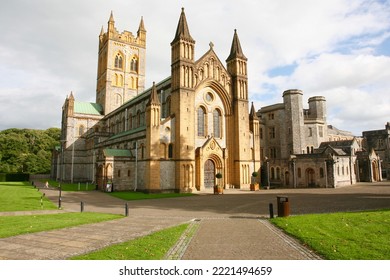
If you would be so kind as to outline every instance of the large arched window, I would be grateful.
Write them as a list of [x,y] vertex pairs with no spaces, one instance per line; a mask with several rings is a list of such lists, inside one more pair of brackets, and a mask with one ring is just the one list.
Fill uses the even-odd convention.
[[117,68],[121,68],[122,70],[123,66],[123,59],[122,55],[118,53],[115,58],[115,67]]
[[215,138],[221,138],[221,114],[219,110],[217,109],[216,108],[213,112],[213,133]]
[[197,111],[197,117],[198,125],[197,123],[198,129],[197,135],[200,136],[205,136],[205,129],[206,113],[204,108],[203,107],[199,107]]
[[137,111],[136,120],[136,127],[140,127],[141,125],[141,111],[139,110]]

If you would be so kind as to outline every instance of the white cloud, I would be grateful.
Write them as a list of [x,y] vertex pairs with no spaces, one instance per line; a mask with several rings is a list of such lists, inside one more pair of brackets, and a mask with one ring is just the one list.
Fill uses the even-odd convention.
[[[113,11],[118,31],[126,30],[136,33],[142,15],[147,29],[147,87],[154,81],[159,81],[170,75],[170,43],[173,39],[182,5],[185,9],[191,34],[196,41],[196,58],[200,57],[209,48],[208,43],[213,40],[215,50],[223,62],[228,56],[234,29],[237,29],[243,50],[248,59],[248,66],[250,94],[257,108],[281,101],[282,92],[289,88],[300,88],[307,94],[327,95],[329,116],[344,119],[341,129],[367,129],[376,122],[383,123],[383,113],[389,105],[387,90],[390,77],[388,70],[389,57],[379,55],[378,46],[390,36],[390,5],[388,1],[342,0],[317,1],[309,0],[284,1],[280,0],[264,0],[222,1],[211,0],[153,1],[136,0],[132,1],[72,0],[62,2],[43,0],[16,0],[3,3],[0,12],[0,23],[3,29],[0,45],[0,130],[10,127],[47,127],[60,124],[61,107],[67,94],[73,89],[77,100],[94,101],[95,97],[98,37],[102,25],[106,30],[109,13]],[[341,95],[345,95],[349,103],[353,93],[375,108],[376,115],[367,113],[364,118],[371,120],[364,126],[356,125],[354,111],[338,102]],[[291,72],[278,76],[277,71],[271,75],[269,71],[275,68],[282,68],[292,64]],[[336,116],[332,111],[333,106],[338,107],[337,112],[347,112]],[[374,105],[379,100],[383,105]]]

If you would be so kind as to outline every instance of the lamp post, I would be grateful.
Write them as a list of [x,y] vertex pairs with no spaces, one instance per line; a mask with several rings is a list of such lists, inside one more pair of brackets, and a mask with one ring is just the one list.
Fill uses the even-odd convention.
[[62,139],[61,141],[60,139],[61,145],[61,152],[62,162],[61,166],[62,172],[60,173],[62,173],[60,177],[59,188],[58,208],[61,209],[62,191],[61,182],[65,181],[64,180],[64,149],[65,151],[64,146],[66,142],[66,140]]
[[269,160],[266,156],[265,159],[266,163],[267,177],[267,189],[271,188],[270,187],[270,171]]
[[135,178],[134,191],[138,190],[137,189],[137,181],[138,165],[138,152],[137,139],[135,142]]
[[296,156],[291,155],[291,158],[293,170],[293,188],[296,188],[297,183],[296,174]]

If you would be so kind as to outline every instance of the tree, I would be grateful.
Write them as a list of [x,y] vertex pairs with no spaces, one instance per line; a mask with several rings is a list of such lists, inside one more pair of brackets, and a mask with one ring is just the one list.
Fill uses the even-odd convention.
[[0,172],[10,173],[11,172],[19,172],[35,174],[40,173],[49,173],[51,164],[51,152],[54,147],[59,144],[61,130],[57,128],[50,128],[46,130],[20,129],[12,128],[0,132]]

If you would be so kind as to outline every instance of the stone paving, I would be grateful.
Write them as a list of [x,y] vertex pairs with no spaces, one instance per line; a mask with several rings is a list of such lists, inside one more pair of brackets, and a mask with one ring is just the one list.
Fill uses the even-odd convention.
[[[226,190],[224,195],[201,194],[197,196],[154,200],[133,201],[129,202],[129,217],[111,221],[31,234],[27,234],[0,239],[0,259],[55,259],[60,260],[102,248],[108,245],[130,240],[169,227],[183,223],[190,223],[189,231],[180,240],[167,256],[167,259],[219,260],[244,259],[276,259],[280,260],[295,259],[320,259],[317,255],[269,223],[267,219],[268,215],[269,203],[273,203],[276,215],[276,196],[284,195],[289,197],[291,213],[293,215],[342,211],[354,211],[390,208],[390,182],[386,182],[362,184],[338,189],[309,189],[263,190],[256,192],[236,190]],[[87,192],[62,192],[62,210],[39,211],[23,212],[23,214],[70,212],[80,212],[80,202],[84,201],[84,211],[124,214],[124,206],[126,202],[98,191]],[[40,189],[53,203],[58,203],[58,190]],[[17,213],[5,213],[1,215],[14,215]]]

